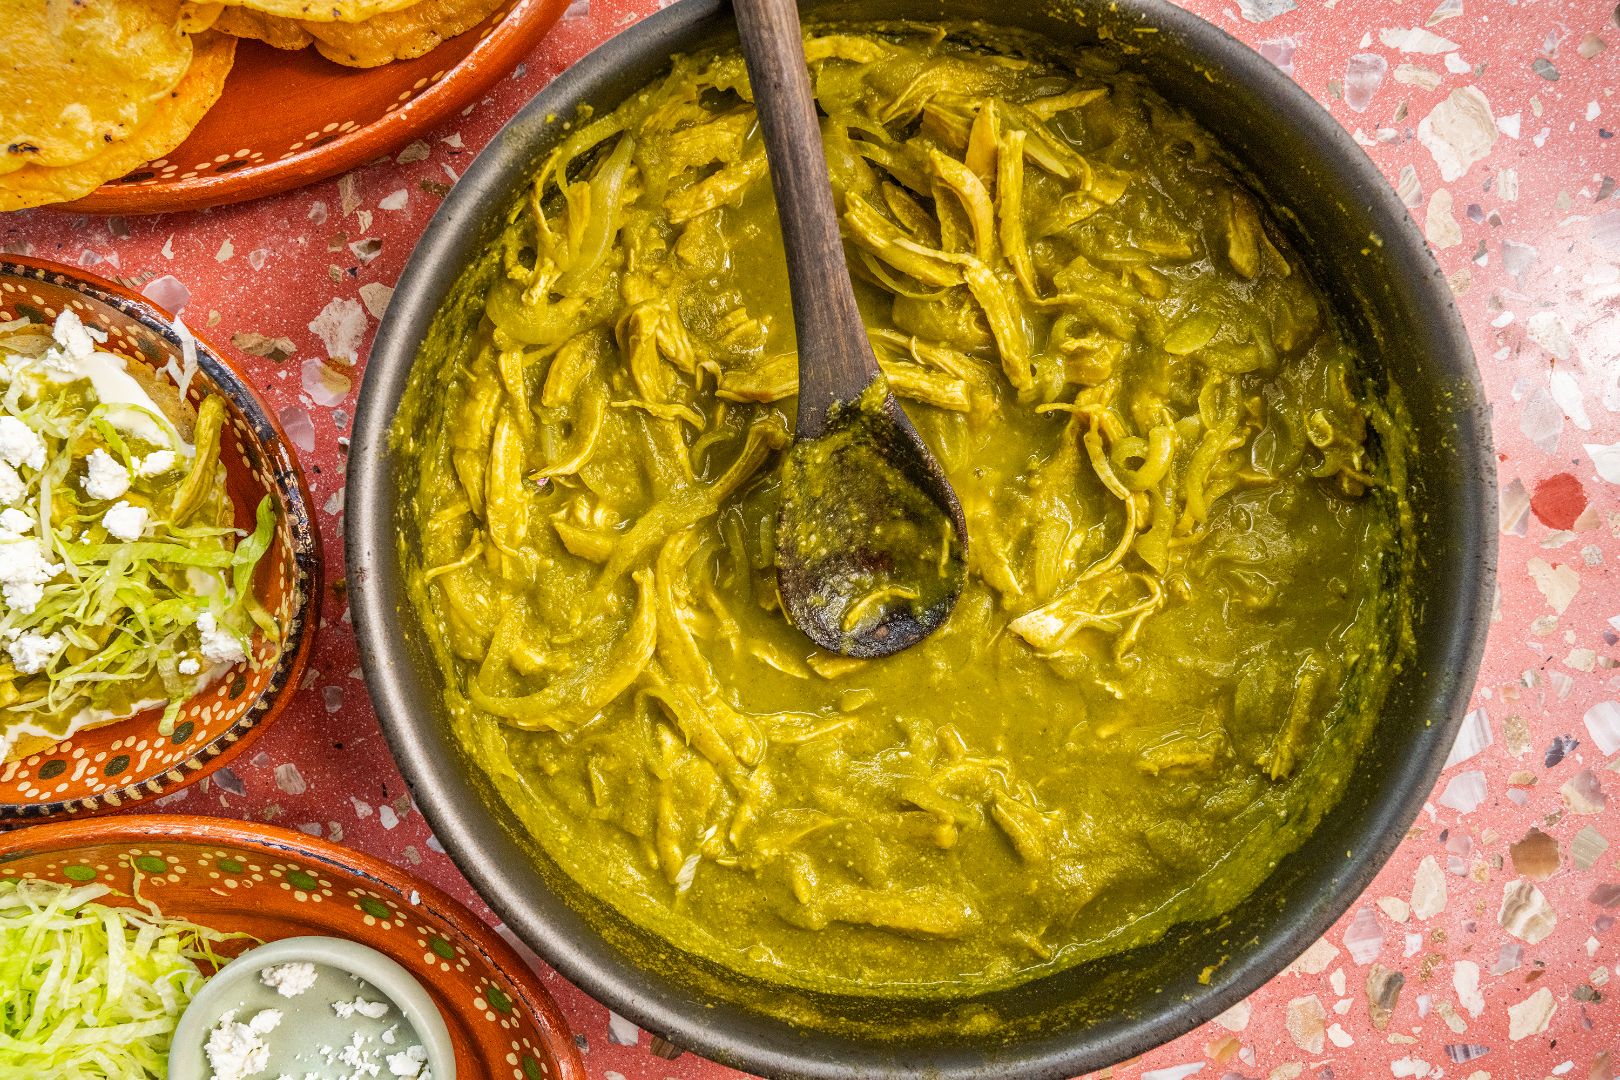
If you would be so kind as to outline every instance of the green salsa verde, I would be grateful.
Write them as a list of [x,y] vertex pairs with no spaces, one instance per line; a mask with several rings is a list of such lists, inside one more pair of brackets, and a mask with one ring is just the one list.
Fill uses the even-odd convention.
[[968,28],[870,27],[811,33],[806,42],[850,268],[884,376],[946,471],[968,517],[967,580],[947,624],[915,647],[879,661],[821,653],[783,618],[775,583],[775,532],[796,384],[792,319],[771,191],[741,58],[732,51],[687,57],[612,113],[573,123],[489,248],[466,272],[424,346],[394,437],[408,464],[405,549],[410,593],[442,669],[454,732],[543,851],[583,889],[683,950],[772,983],[876,995],[967,995],[1154,940],[1176,923],[1219,915],[1246,896],[1337,801],[1409,639],[1402,423],[1394,390],[1376,388],[1326,300],[1210,135],[1102,52],[1068,52]]

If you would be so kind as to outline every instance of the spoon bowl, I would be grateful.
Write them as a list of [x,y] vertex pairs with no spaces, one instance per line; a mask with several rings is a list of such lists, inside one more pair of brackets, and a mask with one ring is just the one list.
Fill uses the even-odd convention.
[[959,500],[934,458],[880,376],[853,404],[835,406],[818,436],[797,441],[788,455],[777,527],[777,576],[784,607],[792,623],[821,648],[853,657],[874,658],[905,650],[942,626],[960,593],[965,577],[965,522]]
[[843,254],[828,169],[815,110],[795,0],[732,0],[766,154],[783,237],[799,353],[796,441],[789,454],[777,531],[777,580],[784,610],[793,624],[824,649],[863,659],[891,655],[916,643],[943,624],[960,593],[965,573],[966,525],[959,502],[943,471],[888,389],[865,331]]

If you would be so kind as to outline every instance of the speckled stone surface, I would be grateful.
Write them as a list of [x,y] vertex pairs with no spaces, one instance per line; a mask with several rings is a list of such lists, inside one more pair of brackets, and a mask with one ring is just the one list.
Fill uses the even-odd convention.
[[[1364,145],[1423,225],[1459,297],[1493,406],[1502,500],[1500,605],[1464,736],[1412,832],[1368,893],[1287,972],[1215,1022],[1110,1073],[1145,1080],[1400,1077],[1613,1079],[1620,1065],[1620,615],[1620,269],[1620,14],[1609,0],[1188,0],[1187,6],[1263,52],[1319,100]],[[525,65],[451,126],[342,179],[242,207],[148,219],[109,220],[36,213],[0,218],[0,247],[72,263],[142,284],[223,345],[235,345],[300,450],[315,496],[334,579],[341,579],[344,447],[363,355],[414,237],[475,152],[527,98],[596,43],[655,8],[657,0],[580,0]],[[361,681],[340,580],[334,581],[315,661],[292,710],[234,767],[162,801],[161,809],[278,821],[384,856],[467,899],[474,897],[414,810],[391,762]],[[654,1041],[553,975],[548,978],[600,1080],[718,1079],[728,1071]]]

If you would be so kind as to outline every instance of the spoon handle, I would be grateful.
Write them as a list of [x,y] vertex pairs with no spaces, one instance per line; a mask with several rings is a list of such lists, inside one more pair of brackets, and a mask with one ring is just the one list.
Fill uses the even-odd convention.
[[822,431],[830,405],[855,399],[880,372],[856,305],[838,229],[828,168],[813,99],[795,0],[732,0],[766,150],[784,242],[799,356],[798,439],[813,438]]

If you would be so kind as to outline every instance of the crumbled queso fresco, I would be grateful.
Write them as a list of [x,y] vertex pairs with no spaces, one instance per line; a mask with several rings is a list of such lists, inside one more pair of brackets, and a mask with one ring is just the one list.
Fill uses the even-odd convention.
[[276,1009],[258,1011],[246,1024],[236,1022],[236,1010],[226,1011],[210,1032],[205,1052],[212,1074],[212,1080],[246,1080],[265,1068],[270,1051],[263,1037],[279,1026],[283,1014]]
[[204,658],[214,663],[231,665],[242,662],[245,658],[245,653],[239,640],[233,635],[218,628],[214,613],[205,610],[197,617],[196,626],[200,635],[200,650]]
[[[428,1080],[432,1080],[425,1047],[400,1040],[398,1022],[383,1028],[379,1023],[393,1009],[389,1003],[358,995],[352,999],[332,1002],[333,1013],[342,1019],[360,1018],[347,1042],[339,1046],[323,1045],[310,1051],[325,1067],[317,1073],[304,1070],[280,1071],[274,1080]],[[282,1023],[282,1011],[268,1008],[257,1013],[246,1023],[237,1022],[235,1010],[225,1013],[211,1032],[205,1049],[211,1071],[210,1080],[260,1080],[271,1080],[266,1070],[273,1050],[265,1037]],[[260,969],[259,981],[285,998],[295,999],[314,987],[321,975],[314,963],[294,962]],[[293,1059],[307,1059],[304,1051],[293,1054]],[[356,983],[367,984],[351,974]]]
[[316,969],[313,963],[303,962],[293,962],[263,969],[260,973],[260,980],[265,986],[275,989],[281,996],[289,998],[296,997],[311,988],[317,979]]

